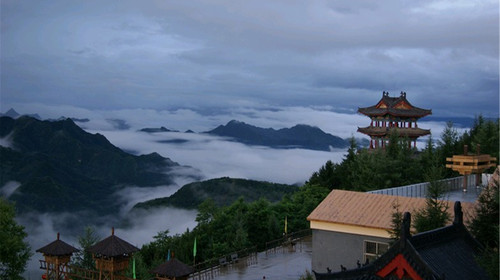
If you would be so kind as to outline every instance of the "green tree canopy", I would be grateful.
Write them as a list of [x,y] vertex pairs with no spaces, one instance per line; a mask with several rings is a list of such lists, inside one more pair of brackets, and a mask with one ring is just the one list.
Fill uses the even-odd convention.
[[26,265],[31,256],[30,247],[28,243],[24,240],[27,236],[23,226],[17,224],[15,220],[15,211],[13,206],[0,196],[0,279],[24,279],[21,275],[25,270]]

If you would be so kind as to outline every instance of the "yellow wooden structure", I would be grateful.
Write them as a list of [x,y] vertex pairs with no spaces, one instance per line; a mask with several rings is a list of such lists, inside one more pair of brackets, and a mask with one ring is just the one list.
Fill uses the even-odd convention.
[[40,261],[41,267],[45,272],[44,279],[51,280],[55,280],[66,279],[66,274],[68,270],[68,265],[70,261],[71,257],[73,253],[79,250],[59,239],[61,234],[57,233],[57,239],[51,243],[35,251],[42,253],[45,259]]
[[481,185],[481,174],[486,170],[492,167],[496,167],[496,158],[491,156],[487,154],[480,154],[480,145],[477,146],[477,154],[468,154],[468,146],[464,145],[464,155],[455,155],[450,158],[446,158],[447,163],[446,167],[458,172],[460,174],[464,176],[463,191],[467,191],[467,176],[473,174],[477,174],[476,179],[476,186]]
[[113,280],[122,278],[118,273],[128,269],[130,260],[134,252],[139,251],[139,249],[127,242],[121,239],[114,234],[114,228],[112,228],[111,236],[97,243],[88,249],[92,254],[96,264],[96,268],[99,272],[99,276],[98,280]]

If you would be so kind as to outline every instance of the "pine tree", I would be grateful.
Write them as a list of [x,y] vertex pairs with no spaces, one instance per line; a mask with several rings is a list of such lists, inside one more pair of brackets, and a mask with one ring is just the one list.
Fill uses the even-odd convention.
[[428,171],[426,177],[429,182],[426,198],[426,206],[422,209],[417,210],[414,216],[414,227],[417,232],[423,232],[445,226],[450,219],[450,216],[448,212],[448,205],[444,198],[444,184],[438,181],[438,180],[442,179],[442,171],[436,166],[431,166]]
[[388,231],[392,240],[396,241],[400,238],[402,225],[403,221],[403,212],[400,211],[400,204],[397,202],[392,205],[393,210],[391,221],[391,229]]
[[94,245],[100,238],[96,234],[95,229],[90,226],[87,226],[83,235],[78,237],[78,241],[80,246],[80,251],[75,254],[75,264],[81,267],[92,270],[95,269],[95,264],[91,253],[86,250]]
[[500,213],[499,208],[499,187],[498,176],[486,189],[484,189],[478,199],[478,203],[476,207],[476,215],[472,221],[470,227],[471,232],[479,242],[485,246],[485,251],[479,259],[479,263],[486,269],[492,279],[499,279],[499,217]]

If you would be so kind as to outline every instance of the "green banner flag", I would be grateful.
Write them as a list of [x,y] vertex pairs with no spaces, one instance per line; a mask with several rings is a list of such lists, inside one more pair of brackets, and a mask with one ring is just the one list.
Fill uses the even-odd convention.
[[193,251],[193,256],[196,257],[197,251],[197,241],[195,236]]
[[135,257],[133,257],[133,279],[136,279],[136,268]]

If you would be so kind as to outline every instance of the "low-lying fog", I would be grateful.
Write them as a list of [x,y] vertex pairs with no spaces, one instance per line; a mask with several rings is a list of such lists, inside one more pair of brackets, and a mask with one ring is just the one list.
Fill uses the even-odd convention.
[[[196,211],[168,208],[149,211],[140,211],[130,215],[129,210],[138,202],[171,195],[185,184],[192,182],[193,175],[204,180],[226,176],[291,184],[302,184],[328,160],[339,163],[347,150],[318,151],[299,149],[275,149],[258,146],[250,146],[205,134],[177,132],[151,133],[137,131],[145,127],[156,128],[163,126],[171,130],[184,131],[190,129],[196,132],[202,132],[210,130],[233,119],[264,128],[271,127],[276,129],[302,124],[317,126],[325,132],[345,138],[364,136],[356,132],[357,127],[369,125],[368,118],[359,115],[335,113],[325,108],[296,108],[265,110],[242,109],[225,114],[203,114],[190,110],[160,111],[148,110],[92,111],[69,107],[48,107],[40,106],[37,111],[25,109],[22,113],[38,113],[44,118],[57,118],[63,115],[78,118],[89,118],[88,122],[76,122],[89,133],[101,133],[113,144],[126,151],[136,154],[144,154],[156,152],[188,168],[181,167],[174,170],[177,178],[174,185],[141,188],[131,186],[116,193],[116,198],[122,205],[120,212],[113,216],[103,217],[94,217],[84,213],[31,213],[18,217],[19,223],[25,226],[33,253],[26,275],[26,279],[39,279],[41,273],[38,261],[43,256],[33,251],[55,240],[57,232],[61,232],[61,239],[78,248],[78,236],[83,235],[83,228],[87,225],[93,226],[101,239],[110,235],[111,227],[115,227],[115,234],[120,237],[139,247],[151,241],[158,232],[168,229],[171,234],[181,233],[195,226]],[[420,127],[432,129],[434,140],[439,138],[446,124],[434,122],[422,122]],[[15,182],[1,188],[3,195],[8,196],[15,188]],[[422,139],[418,144],[419,148],[424,148],[426,139]],[[4,138],[0,144],[7,146],[7,142]],[[127,223],[122,222],[127,217]]]

